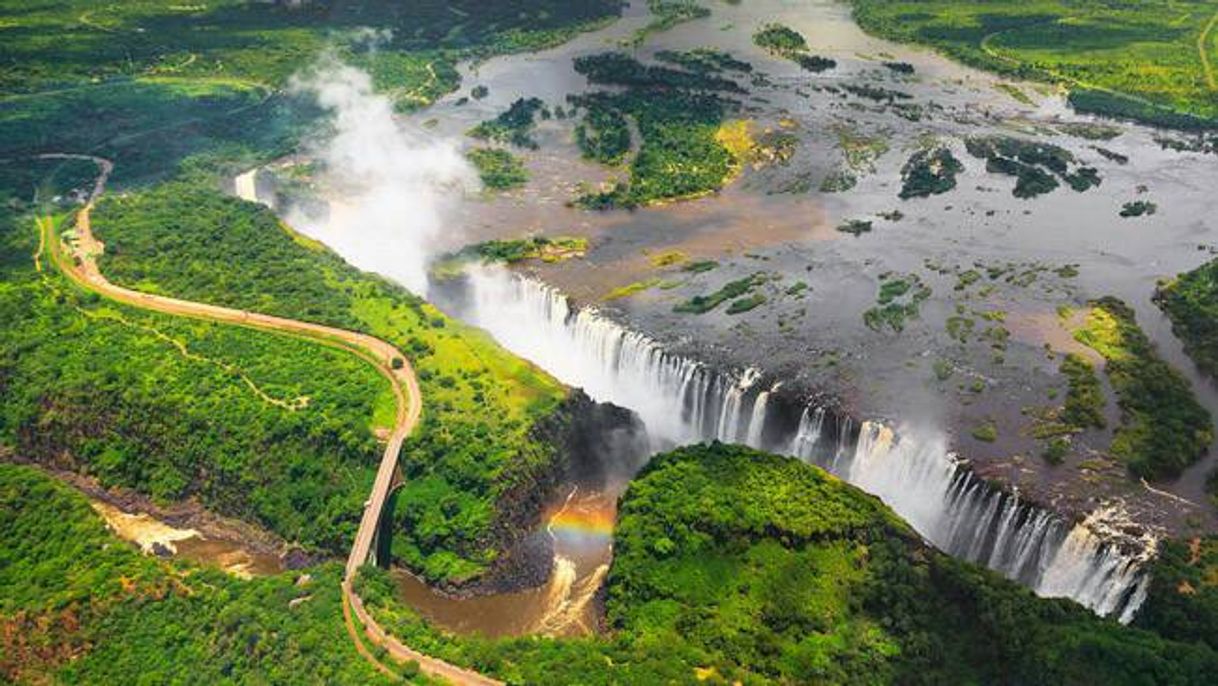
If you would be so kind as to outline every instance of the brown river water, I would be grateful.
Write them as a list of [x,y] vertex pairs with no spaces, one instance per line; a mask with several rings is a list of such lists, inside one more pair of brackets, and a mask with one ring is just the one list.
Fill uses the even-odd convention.
[[460,633],[476,633],[491,637],[537,634],[551,636],[576,636],[594,633],[600,623],[596,596],[611,562],[613,525],[617,498],[605,493],[573,489],[562,502],[551,508],[544,519],[546,534],[552,538],[555,556],[549,581],[543,587],[518,592],[459,599],[448,597],[428,587],[423,581],[403,570],[393,571],[402,598],[437,627]]
[[242,579],[277,573],[284,570],[280,558],[275,555],[255,551],[236,541],[206,538],[198,530],[176,528],[146,513],[138,512],[125,512],[110,504],[95,500],[89,502],[116,535],[135,544],[147,554],[166,554],[202,565],[216,567]]

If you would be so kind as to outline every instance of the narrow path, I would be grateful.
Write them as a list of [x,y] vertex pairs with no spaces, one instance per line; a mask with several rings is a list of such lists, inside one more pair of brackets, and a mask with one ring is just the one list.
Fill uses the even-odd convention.
[[[62,272],[81,287],[121,303],[158,312],[283,333],[350,352],[373,364],[391,383],[397,403],[395,425],[384,452],[348,558],[342,583],[345,615],[350,607],[369,640],[382,647],[399,662],[415,661],[426,675],[462,685],[483,686],[502,684],[484,676],[412,650],[384,632],[366,610],[352,587],[358,570],[368,559],[397,465],[398,454],[405,439],[415,428],[421,412],[421,398],[415,374],[406,357],[391,344],[366,334],[290,319],[135,291],[109,282],[99,270],[96,260],[105,247],[91,232],[91,212],[113,169],[113,163],[105,159],[87,155],[51,154],[40,157],[52,159],[85,159],[98,164],[100,173],[88,201],[77,214],[75,242],[67,247],[56,236],[52,221],[40,221],[39,265],[44,251]],[[393,673],[365,648],[350,617],[346,615],[345,622],[358,651],[384,673]]]
[[1218,90],[1218,78],[1216,78],[1214,69],[1209,57],[1207,46],[1208,39],[1216,24],[1218,24],[1218,12],[1215,12],[1199,36],[1197,42],[1197,46],[1200,58],[1204,71],[1207,84],[1210,90]]

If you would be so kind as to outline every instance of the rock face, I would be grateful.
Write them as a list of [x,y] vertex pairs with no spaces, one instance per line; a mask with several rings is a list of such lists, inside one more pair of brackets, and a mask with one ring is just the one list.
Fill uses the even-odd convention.
[[547,581],[552,570],[552,540],[541,525],[543,509],[574,486],[598,490],[625,482],[643,465],[650,452],[650,443],[644,426],[634,412],[606,403],[597,403],[581,390],[575,388],[556,410],[533,426],[531,438],[548,452],[549,460],[537,460],[537,466],[517,480],[499,500],[493,535],[504,553],[488,574],[466,586],[444,589],[450,593],[461,596],[508,592],[540,586]]

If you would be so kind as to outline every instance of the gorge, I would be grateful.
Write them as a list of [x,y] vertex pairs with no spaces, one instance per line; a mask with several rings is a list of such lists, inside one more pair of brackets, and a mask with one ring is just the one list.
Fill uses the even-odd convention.
[[627,329],[590,308],[577,308],[562,293],[536,280],[495,267],[473,267],[457,287],[448,286],[454,312],[490,332],[504,347],[544,367],[563,382],[585,389],[593,398],[635,410],[647,426],[655,451],[704,440],[737,443],[798,458],[821,467],[884,500],[928,540],[953,556],[987,566],[1049,597],[1069,597],[1102,614],[1130,621],[1144,598],[1148,581],[1140,567],[1154,552],[1153,541],[1106,540],[1093,521],[1072,522],[979,479],[935,437],[912,429],[898,433],[881,423],[851,418],[825,406],[805,405],[783,393],[782,383],[764,380],[756,370],[727,373],[669,351],[642,333]]

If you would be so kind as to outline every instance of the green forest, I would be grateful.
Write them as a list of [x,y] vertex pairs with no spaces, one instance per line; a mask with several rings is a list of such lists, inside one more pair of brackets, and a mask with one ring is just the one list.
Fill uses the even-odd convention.
[[735,62],[720,58],[689,71],[643,63],[623,53],[610,52],[576,58],[575,69],[592,83],[627,87],[622,91],[597,91],[568,98],[572,104],[587,111],[575,136],[585,157],[611,166],[623,163],[632,150],[628,119],[636,125],[641,139],[637,152],[627,161],[628,177],[616,181],[610,188],[584,194],[575,202],[589,209],[629,208],[701,196],[719,190],[739,172],[746,149],[729,149],[721,132],[736,103],[718,93],[740,90],[735,81],[716,74],[736,69]]
[[1144,2],[1072,2],[1065,0],[959,2],[952,0],[891,1],[887,0],[851,0],[856,20],[864,30],[890,39],[929,45],[965,63],[1014,77],[1063,83],[1071,89],[1071,102],[1078,110],[1124,117],[1180,128],[1218,128],[1218,86],[1213,82],[1218,40],[1214,27],[1218,6],[1213,0],[1152,0]]
[[[478,68],[495,55],[544,49],[616,20],[627,4],[619,0],[305,0],[300,2],[0,0],[0,319],[0,496],[0,682],[87,684],[377,684],[390,681],[360,656],[343,623],[340,558],[349,550],[396,408],[391,387],[375,368],[346,351],[287,335],[151,313],[81,290],[53,267],[43,241],[72,233],[74,211],[99,170],[88,161],[38,158],[47,153],[99,154],[117,165],[92,222],[106,249],[99,267],[114,283],[138,290],[341,327],[385,339],[409,356],[425,399],[421,423],[404,444],[390,524],[394,561],[444,592],[486,589],[536,525],[566,466],[564,437],[579,398],[551,376],[387,279],[356,269],[261,206],[227,196],[231,174],[301,151],[331,124],[293,85],[293,75],[325,54],[366,71],[399,114],[420,111],[461,87],[462,63]],[[1210,684],[1218,672],[1218,537],[1162,541],[1147,601],[1130,628],[1067,601],[1042,599],[997,575],[938,553],[877,499],[797,460],[718,443],[677,449],[654,458],[621,497],[604,602],[604,630],[588,637],[491,639],[445,633],[402,602],[389,573],[367,565],[357,589],[382,626],[411,647],[513,684]],[[469,159],[490,191],[529,184],[529,167],[509,147],[536,149],[537,120],[571,117],[572,144],[615,177],[602,188],[579,187],[576,206],[593,209],[646,207],[716,193],[758,157],[749,118],[765,110],[745,89],[768,78],[728,52],[714,48],[636,49],[649,36],[688,22],[727,32],[718,2],[647,0],[652,17],[613,42],[598,43],[570,65],[592,87],[556,107],[529,94],[471,121]],[[855,17],[869,33],[923,45],[1000,74],[1064,84],[1075,109],[1181,128],[1218,128],[1218,3],[1212,0],[973,2],[852,0]],[[1121,412],[1110,451],[1138,478],[1173,478],[1199,459],[1213,439],[1212,419],[1118,299],[1094,300],[1075,339],[1099,352]],[[312,560],[306,568],[247,581],[177,559],[148,556],[110,532],[82,494],[54,476],[62,470],[164,505],[187,502],[259,527]],[[1030,198],[1065,184],[1080,192],[1100,183],[1099,174],[1062,148],[1005,136],[965,141],[990,172],[1014,177],[1014,195]],[[1156,299],[1192,358],[1211,376],[1218,367],[1217,260],[1162,284]],[[438,268],[475,261],[548,263],[586,254],[588,238],[529,238],[479,242]],[[900,198],[927,198],[954,189],[963,166],[946,144],[923,138],[901,170]],[[1105,390],[1093,365],[1071,354],[1060,365],[1068,384],[1060,418],[1067,432],[1105,427]],[[746,313],[780,292],[761,271],[671,303],[679,314]],[[866,324],[896,332],[930,295],[929,286],[895,272],[884,279]],[[815,73],[836,67],[797,32],[777,23],[737,27],[763,49]],[[824,87],[855,107],[917,108],[909,93],[862,83]],[[872,66],[907,85],[931,72],[879,57]],[[707,273],[720,263],[696,251],[682,270]],[[427,683],[409,663],[398,668],[409,683]],[[1156,205],[1141,199],[1128,205],[1149,216]]]
[[390,683],[359,656],[341,621],[340,565],[332,564],[244,582],[214,570],[144,557],[136,548],[114,537],[81,494],[32,468],[0,463],[0,569],[0,681],[24,683],[113,684],[219,683],[370,684]]
[[284,336],[151,314],[108,303],[77,289],[47,265],[37,272],[33,259],[38,240],[32,218],[0,212],[0,309],[6,321],[23,323],[0,331],[0,450],[96,477],[103,485],[133,488],[164,502],[193,498],[222,513],[247,519],[308,548],[334,553],[344,550],[352,534],[379,455],[372,431],[393,421],[393,399],[387,383],[371,367],[352,356]]
[[[108,247],[99,265],[113,282],[136,289],[357,330],[388,340],[411,357],[425,400],[422,426],[408,439],[400,459],[408,483],[398,498],[399,539],[393,553],[432,582],[463,583],[481,575],[513,541],[501,538],[514,527],[502,527],[500,501],[544,490],[556,458],[555,447],[535,437],[534,425],[554,413],[566,392],[557,382],[527,363],[502,351],[484,333],[451,320],[410,293],[380,277],[359,272],[319,244],[293,233],[265,207],[228,197],[197,180],[180,180],[138,193],[105,199],[93,214],[94,232]],[[177,210],[184,202],[196,210],[186,215]]]
[[1202,370],[1211,376],[1218,376],[1218,260],[1213,260],[1163,283],[1156,292],[1155,301],[1171,320],[1174,332],[1184,344],[1186,352]]
[[[1211,547],[1201,568],[1172,553],[1160,565],[1163,577],[1148,601],[1143,628],[1127,629],[1067,601],[1042,599],[991,572],[952,559],[925,546],[911,530],[876,499],[805,463],[740,447],[717,444],[684,448],[655,457],[621,498],[606,600],[608,634],[582,640],[460,638],[438,632],[394,599],[392,583],[384,573],[368,567],[361,573],[360,591],[382,624],[417,647],[516,684],[727,683],[941,684],[950,683],[1101,684],[1204,684],[1218,667],[1213,633],[1218,585],[1203,576],[1214,567]],[[1195,583],[1199,593],[1182,595],[1168,584],[1182,578]]]
[[1106,361],[1104,369],[1116,393],[1122,416],[1110,447],[1111,453],[1123,461],[1134,475],[1149,479],[1162,479],[1176,476],[1203,455],[1213,438],[1213,421],[1209,412],[1199,404],[1187,380],[1158,355],[1151,343],[1137,323],[1133,309],[1117,298],[1105,297],[1091,302],[1085,322],[1074,334],[1076,339],[1100,353]]
[[[615,18],[621,9],[617,0],[570,3],[559,0],[416,0],[406,6],[389,0],[270,3],[223,0],[203,4],[156,0],[99,5],[91,0],[28,3],[21,0],[4,0],[0,5],[0,159],[50,152],[92,152],[116,161],[115,182],[149,182],[171,175],[184,160],[205,158],[230,170],[292,152],[300,138],[319,124],[319,111],[287,88],[290,76],[326,51],[369,71],[378,90],[394,99],[400,110],[418,108],[459,87],[455,66],[458,60],[548,47]],[[371,34],[387,39],[386,45],[368,38]]]

